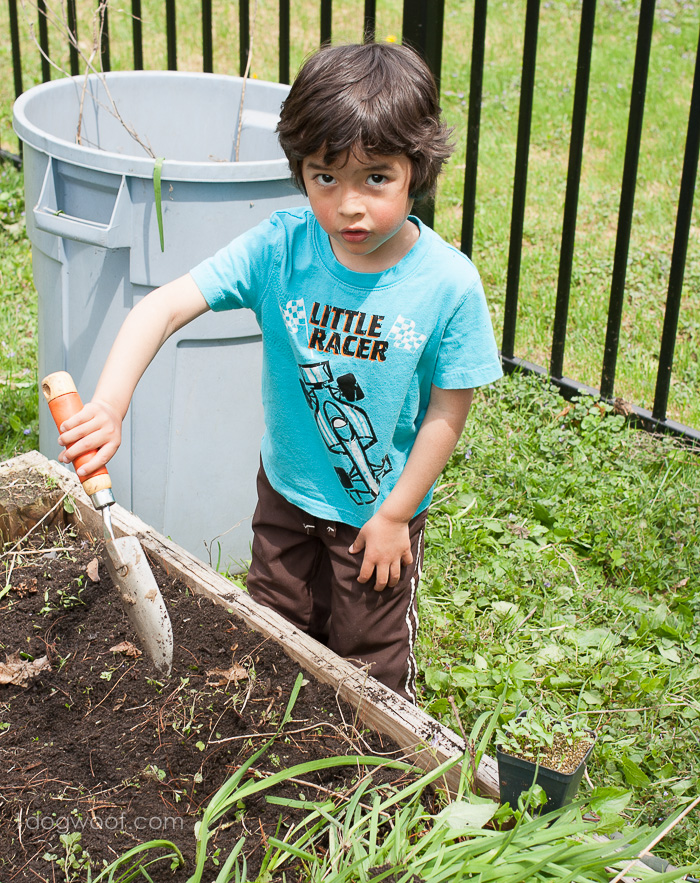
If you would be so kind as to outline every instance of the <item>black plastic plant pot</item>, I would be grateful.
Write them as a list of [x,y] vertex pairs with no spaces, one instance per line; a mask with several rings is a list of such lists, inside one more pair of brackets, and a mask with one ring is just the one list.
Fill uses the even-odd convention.
[[501,804],[509,803],[512,809],[517,809],[519,796],[535,783],[541,786],[547,795],[547,802],[541,809],[533,807],[531,811],[546,813],[557,809],[571,802],[576,794],[585,769],[586,763],[594,747],[594,741],[576,770],[568,775],[542,766],[537,769],[536,763],[507,754],[497,748],[497,758],[499,774],[500,798]]

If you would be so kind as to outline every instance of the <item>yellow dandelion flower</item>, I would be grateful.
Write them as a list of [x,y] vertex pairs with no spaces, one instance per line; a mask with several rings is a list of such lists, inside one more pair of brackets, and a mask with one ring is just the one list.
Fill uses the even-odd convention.
[[386,38],[386,42],[391,43],[396,43],[397,41],[397,37],[392,34],[388,34]]

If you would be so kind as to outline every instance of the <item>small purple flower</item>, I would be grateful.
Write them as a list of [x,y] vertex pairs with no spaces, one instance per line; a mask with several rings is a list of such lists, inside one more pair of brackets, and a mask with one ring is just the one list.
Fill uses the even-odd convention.
[[27,428],[23,430],[23,435],[25,436],[29,436],[31,433],[31,429]]

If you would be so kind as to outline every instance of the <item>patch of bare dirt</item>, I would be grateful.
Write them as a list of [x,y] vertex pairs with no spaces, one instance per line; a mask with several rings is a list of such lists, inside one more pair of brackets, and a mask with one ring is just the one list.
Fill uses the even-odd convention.
[[[252,631],[230,611],[192,594],[186,587],[154,568],[172,620],[175,650],[171,676],[156,676],[138,647],[101,557],[101,546],[64,531],[50,535],[3,557],[0,608],[0,782],[0,878],[4,883],[64,880],[61,864],[72,842],[89,854],[93,874],[138,843],[161,836],[177,843],[188,863],[172,874],[167,866],[156,867],[154,880],[185,881],[194,868],[194,827],[208,801],[224,781],[276,731],[300,669],[275,644]],[[353,710],[337,701],[334,690],[307,677],[290,720],[272,748],[256,763],[251,775],[265,775],[314,758],[359,753],[396,757],[396,747],[373,733],[355,729]],[[242,834],[251,876],[259,866],[269,835],[287,830],[299,813],[258,797],[225,818],[212,843],[222,862]],[[358,769],[339,768],[279,786],[277,796],[312,798],[346,792],[358,782]],[[391,780],[399,774],[384,769],[373,773],[374,781]],[[73,879],[87,879],[85,868]]]

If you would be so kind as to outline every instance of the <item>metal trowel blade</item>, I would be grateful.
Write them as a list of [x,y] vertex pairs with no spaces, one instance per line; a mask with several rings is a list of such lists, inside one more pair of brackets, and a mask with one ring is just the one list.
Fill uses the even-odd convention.
[[137,634],[142,645],[156,667],[161,672],[169,674],[172,666],[173,648],[172,626],[164,601],[142,548],[134,536],[124,536],[106,541],[107,558],[105,562],[133,628]]

